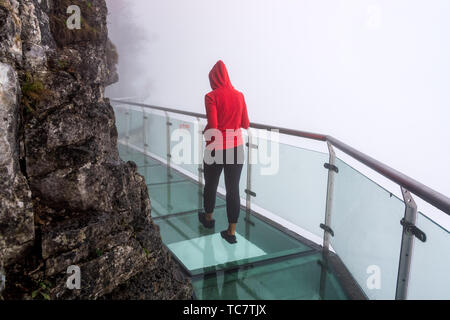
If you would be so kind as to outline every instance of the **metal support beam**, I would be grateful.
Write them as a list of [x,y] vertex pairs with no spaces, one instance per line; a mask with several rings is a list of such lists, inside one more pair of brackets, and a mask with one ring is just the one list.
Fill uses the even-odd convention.
[[252,160],[253,162],[252,155],[252,151],[255,145],[252,142],[252,135],[250,130],[247,130],[248,136],[248,143],[245,145],[249,148],[247,148],[247,167],[246,165],[247,173],[246,190],[245,189],[246,195],[246,214],[245,218],[246,224],[245,223],[246,228],[245,232],[246,232],[247,239],[250,235],[250,227],[252,223],[250,219],[251,215],[251,199],[252,195],[248,192],[247,191],[250,191],[252,186]]
[[[170,122],[170,118],[168,112],[165,112],[166,122],[166,144],[167,164],[167,176],[170,177],[171,175],[171,145],[170,126],[173,124]],[[168,207],[169,211],[172,207],[171,202],[171,187],[170,189],[171,184],[167,182],[167,191],[168,203]]]
[[170,173],[171,163],[171,143],[170,130],[170,126],[173,124],[170,122],[170,118],[168,112],[165,112],[166,122],[166,147],[167,163],[168,173]]
[[412,230],[416,222],[417,206],[409,191],[402,187],[401,190],[405,205],[405,212],[404,217],[400,223],[403,225],[403,229],[398,273],[397,279],[396,296],[396,300],[404,300],[407,298],[407,294],[410,270],[411,258],[414,242],[414,234]]
[[125,116],[127,120],[126,123],[125,138],[126,142],[126,146],[127,154],[129,151],[129,145],[130,135],[131,117],[130,108],[128,107],[126,107]]
[[329,251],[323,251],[322,254],[322,260],[319,260],[318,263],[321,268],[320,282],[319,287],[319,295],[321,300],[325,300],[326,296],[325,297],[327,279],[328,273],[328,260]]
[[332,207],[334,188],[334,175],[338,173],[339,171],[335,164],[335,160],[336,158],[334,150],[331,144],[327,142],[329,153],[329,163],[325,163],[324,166],[328,171],[327,192],[326,204],[325,219],[325,223],[319,226],[324,230],[323,243],[322,260],[320,264],[321,268],[320,282],[319,293],[321,299],[325,299],[326,286],[328,271],[328,260],[330,239],[330,235],[334,237],[334,233],[331,227],[331,219]]
[[252,178],[251,180],[252,172],[252,160],[253,162],[252,155],[252,150],[255,146],[252,142],[252,135],[249,129],[248,131],[248,143],[245,145],[248,147],[247,154],[247,172],[246,191],[245,189],[246,197],[246,206],[247,220],[249,217],[249,215],[251,211],[251,197],[254,196],[251,191],[252,189]]
[[[147,146],[148,148],[147,140],[146,129],[147,125],[147,121],[148,117],[145,111],[145,108],[142,107],[142,115],[143,131],[142,129],[143,137],[143,147],[144,155],[148,154],[147,153]],[[148,163],[147,156],[144,156],[144,163],[146,164]]]
[[198,131],[198,140],[197,138],[198,148],[197,147],[198,153],[197,158],[198,164],[198,208],[203,208],[203,171],[203,131],[201,121],[201,119],[197,117]]
[[202,186],[203,184],[203,135],[203,131],[202,127],[201,120],[200,118],[197,118],[198,130],[198,137],[197,141],[198,145],[197,151],[198,149],[198,161],[198,184]]
[[331,144],[327,142],[329,153],[329,163],[324,165],[328,170],[327,195],[326,202],[325,223],[320,226],[324,230],[323,243],[323,248],[324,252],[329,252],[330,235],[334,236],[334,232],[331,228],[331,218],[333,197],[334,187],[334,176],[338,171],[338,170],[335,164],[335,160],[336,158],[334,150]]

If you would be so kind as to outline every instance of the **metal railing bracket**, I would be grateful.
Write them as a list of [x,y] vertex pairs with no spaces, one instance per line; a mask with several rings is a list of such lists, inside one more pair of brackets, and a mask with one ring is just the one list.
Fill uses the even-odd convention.
[[321,223],[320,226],[320,228],[324,230],[324,231],[328,233],[332,236],[334,237],[334,232],[331,227],[330,227],[326,225]]

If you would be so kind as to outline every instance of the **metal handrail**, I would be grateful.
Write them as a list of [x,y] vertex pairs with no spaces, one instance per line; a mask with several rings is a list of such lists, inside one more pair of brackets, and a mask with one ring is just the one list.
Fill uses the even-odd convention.
[[[320,141],[326,141],[340,150],[392,181],[449,215],[450,215],[450,198],[406,175],[371,157],[361,152],[339,140],[331,136],[274,126],[270,126],[263,124],[250,122],[250,127],[258,129],[272,130],[276,130],[280,133]],[[124,104],[133,105],[146,108],[185,115],[193,117],[207,119],[204,114],[151,105],[121,100],[111,99],[111,101]]]

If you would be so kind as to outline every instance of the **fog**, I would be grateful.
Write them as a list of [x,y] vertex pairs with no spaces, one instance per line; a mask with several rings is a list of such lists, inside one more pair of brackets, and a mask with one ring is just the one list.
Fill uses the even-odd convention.
[[[132,100],[204,113],[204,96],[209,90],[208,72],[219,58],[227,65],[233,85],[245,94],[250,121],[331,135],[446,195],[450,196],[450,19],[450,2],[446,0],[397,0],[393,1],[359,0],[287,0],[279,1],[257,0],[135,0],[129,1],[109,0],[108,4],[110,12],[109,22],[110,36],[119,49],[119,82],[107,90],[110,97],[128,97]],[[449,219],[441,214],[440,222],[450,227]],[[432,214],[430,207],[426,212]],[[433,214],[440,215],[436,209]]]

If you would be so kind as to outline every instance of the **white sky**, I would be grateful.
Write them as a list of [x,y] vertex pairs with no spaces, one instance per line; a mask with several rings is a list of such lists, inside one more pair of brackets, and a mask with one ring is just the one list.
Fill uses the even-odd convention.
[[142,69],[150,79],[148,103],[204,113],[204,96],[210,89],[207,75],[214,63],[221,58],[227,65],[233,85],[245,94],[251,121],[332,135],[343,141],[446,195],[450,193],[450,0],[277,0],[133,0],[135,23],[146,30],[150,39]]

